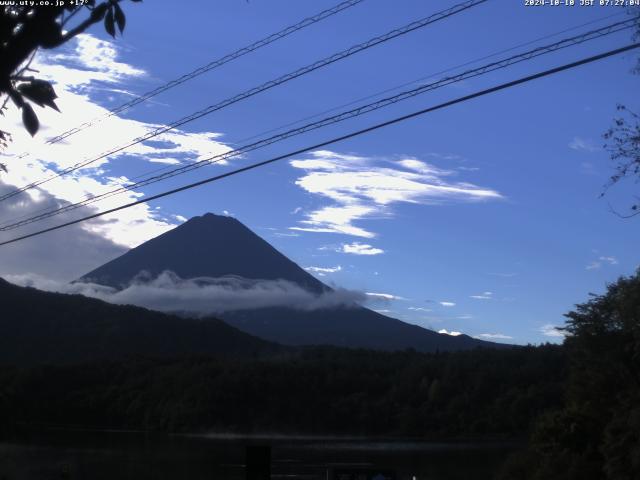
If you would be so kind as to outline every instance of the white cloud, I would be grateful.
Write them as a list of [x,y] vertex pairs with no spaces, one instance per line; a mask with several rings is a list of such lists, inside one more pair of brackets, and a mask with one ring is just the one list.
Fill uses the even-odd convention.
[[487,340],[508,340],[513,339],[513,337],[499,333],[491,334],[493,333],[485,333],[475,336],[475,338]]
[[[119,83],[132,77],[141,77],[146,75],[145,71],[118,61],[119,52],[114,44],[108,41],[100,40],[88,34],[76,36],[73,53],[67,51],[49,56],[55,63],[77,68],[87,75],[81,82],[69,82],[72,88],[82,88],[91,82],[100,81],[111,83]],[[62,76],[68,73],[63,68],[54,64],[52,68],[59,69]]]
[[383,160],[341,154],[329,151],[316,151],[307,159],[298,159],[290,161],[290,165],[305,172],[295,183],[309,193],[329,199],[332,203],[310,212],[293,229],[313,232],[338,233],[366,238],[375,237],[375,233],[353,223],[373,218],[387,218],[393,215],[391,206],[396,203],[414,203],[435,205],[456,202],[477,202],[504,198],[497,191],[462,182],[451,181],[449,177],[455,176],[457,172],[441,169],[417,159]]
[[215,314],[228,311],[275,307],[286,307],[302,310],[313,310],[343,306],[354,306],[366,301],[366,296],[360,292],[343,289],[336,289],[319,294],[310,292],[291,282],[284,280],[254,280],[233,276],[216,278],[202,277],[185,280],[168,271],[151,280],[141,275],[126,288],[122,290],[91,283],[63,283],[32,275],[15,275],[5,277],[9,282],[55,292],[79,294],[117,304],[137,305],[154,310],[168,312],[188,312],[203,315]]
[[601,268],[604,265],[617,265],[618,261],[615,257],[611,256],[600,256],[598,259],[591,262],[584,268],[587,270],[593,270]]
[[309,226],[295,227],[289,227],[293,230],[321,233],[336,233],[367,238],[371,238],[376,235],[362,228],[356,227],[351,223],[355,220],[365,218],[375,212],[374,208],[361,205],[350,205],[352,206],[332,207],[324,207],[306,215],[307,220],[301,221],[302,224]]
[[[103,219],[97,219],[91,222],[92,229],[75,225],[40,236],[0,247],[0,275],[10,275],[28,272],[64,281],[73,280],[102,264],[111,260],[126,252],[126,248],[93,231],[105,223]],[[0,218],[7,219],[17,216],[31,216],[44,209],[56,208],[60,201],[45,191],[38,191],[37,195],[15,196],[0,202]],[[75,212],[62,214],[55,218],[55,222],[63,223],[72,220],[78,216],[93,213],[87,208],[82,208]],[[0,232],[0,241],[8,240],[23,231]],[[0,195],[10,192],[13,188],[0,184]],[[54,225],[53,219],[42,222],[39,226],[45,228]]]
[[471,295],[470,298],[480,300],[489,300],[493,298],[493,293],[489,291],[488,291],[483,292],[483,293],[475,295]]
[[432,310],[427,308],[419,307],[408,307],[408,310],[424,312],[431,312]]
[[340,251],[344,253],[359,255],[376,255],[383,254],[384,250],[374,247],[368,244],[363,244],[358,242],[354,242],[350,244],[342,244]]
[[449,161],[465,161],[464,157],[461,156],[456,154],[448,153],[443,153],[431,152],[426,154],[427,157],[437,158],[437,159]]
[[558,329],[561,327],[551,324],[546,324],[540,327],[539,332],[548,337],[557,338],[563,338],[567,335],[562,331]]
[[177,165],[182,163],[182,161],[174,158],[168,157],[156,158],[150,157],[152,158],[148,158],[148,161],[152,163],[157,163],[169,165]]
[[568,144],[569,148],[574,150],[587,152],[591,153],[599,150],[598,146],[595,146],[592,140],[579,137],[574,137],[574,139]]
[[334,267],[319,267],[311,266],[303,268],[307,271],[318,274],[320,276],[324,276],[327,274],[334,273],[338,272],[342,270],[342,266],[338,265]]
[[457,336],[462,335],[462,332],[454,331],[447,331],[446,329],[442,329],[438,331],[438,333],[453,336]]
[[448,301],[440,301],[439,304],[444,307],[453,307],[457,304],[456,303]]
[[391,300],[403,300],[404,298],[402,297],[386,293],[364,292],[367,296],[382,300],[390,301]]
[[598,171],[596,168],[595,164],[592,162],[586,162],[586,161],[580,163],[580,170],[582,174],[587,175],[593,176],[594,175],[598,175]]
[[[49,108],[37,110],[42,130],[32,139],[20,124],[20,113],[13,105],[3,118],[13,123],[1,128],[13,132],[13,140],[3,162],[8,164],[9,172],[0,176],[1,183],[18,187],[52,176],[59,171],[101,154],[156,129],[159,125],[116,116],[104,117],[110,106],[103,106],[106,100],[104,90],[121,92],[121,86],[146,80],[146,72],[118,60],[120,52],[111,42],[100,40],[90,35],[81,35],[60,53],[43,52],[37,56],[33,66],[39,71],[39,77],[52,81],[59,97],[56,101],[62,113],[56,112]],[[110,191],[115,187],[131,183],[125,175],[113,175],[112,170],[121,167],[113,164],[113,160],[126,157],[128,163],[134,161],[170,163],[187,162],[228,151],[229,147],[217,141],[220,134],[213,132],[190,133],[180,130],[174,130],[98,161],[71,174],[56,178],[40,186],[40,191],[32,190],[18,198],[26,202],[38,202],[42,194],[57,200],[59,204],[72,203]],[[104,221],[81,224],[81,229],[101,236],[122,246],[133,247],[174,227],[173,219],[162,216],[146,204],[103,217]],[[137,200],[143,195],[133,192],[127,192],[93,204],[83,212],[94,213]],[[100,126],[85,129],[63,141],[49,145],[45,143],[48,137],[100,117]],[[10,221],[26,210],[18,207],[13,216],[3,217]],[[25,151],[31,152],[28,157],[18,158]]]

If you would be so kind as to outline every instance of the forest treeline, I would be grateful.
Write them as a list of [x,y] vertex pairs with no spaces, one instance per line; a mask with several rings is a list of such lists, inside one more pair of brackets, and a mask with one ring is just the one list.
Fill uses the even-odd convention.
[[528,449],[510,459],[503,472],[501,479],[538,480],[637,480],[640,476],[640,269],[634,276],[624,277],[609,286],[605,295],[595,296],[568,314],[567,330],[569,334],[564,343],[568,361],[567,370],[568,374],[562,406],[545,413],[534,423]]
[[561,346],[547,346],[428,354],[413,351],[382,352],[324,347],[309,348],[269,358],[245,359],[198,357],[168,360],[134,359],[124,362],[103,362],[60,366],[0,367],[0,413],[6,430],[12,425],[53,424],[175,432],[210,431],[249,433],[313,433],[417,436],[436,439],[482,437],[509,438],[526,435],[534,418],[543,412],[560,405],[565,377],[565,353]]
[[411,351],[389,352],[319,347],[274,351],[271,355],[230,357],[206,355],[157,359],[145,358],[43,366],[0,366],[0,434],[9,435],[16,429],[44,424],[170,432],[203,432],[340,434],[390,436],[414,436],[432,440],[529,438],[527,447],[508,460],[499,478],[525,480],[634,480],[640,478],[640,273],[610,284],[605,294],[593,297],[567,314],[566,338],[564,344],[433,353]]

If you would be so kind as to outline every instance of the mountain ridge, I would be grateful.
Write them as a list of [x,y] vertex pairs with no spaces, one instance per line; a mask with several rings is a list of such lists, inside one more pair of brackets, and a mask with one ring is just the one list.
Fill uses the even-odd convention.
[[[194,217],[181,225],[150,240],[80,277],[77,281],[91,282],[116,288],[122,288],[143,270],[154,277],[168,270],[185,279],[197,277],[222,277],[226,275],[234,275],[246,278],[273,280],[284,278],[300,285],[316,293],[326,291],[327,287],[233,217],[216,215],[209,213]],[[153,263],[160,256],[164,256],[164,251],[180,251],[186,243],[190,246],[189,256],[174,256],[163,258],[164,266],[157,269]],[[216,249],[226,247],[230,244],[234,244],[234,252],[242,250],[235,255],[216,256],[214,263],[207,254]],[[210,235],[211,244],[207,245],[193,240],[195,236]],[[218,234],[223,229],[226,235],[223,239]],[[282,272],[282,276],[276,276],[272,272]],[[181,236],[175,235],[178,229]]]
[[[117,288],[125,288],[142,270],[152,277],[169,270],[182,278],[237,276],[250,279],[286,280],[317,294],[334,291],[318,280],[257,235],[235,218],[208,213],[192,219],[82,276],[78,281],[89,281]],[[233,310],[215,314],[222,320],[247,333],[270,341],[294,346],[309,345],[333,345],[342,347],[399,350],[410,348],[426,352],[469,349],[482,346],[500,348],[509,346],[475,339],[466,335],[453,336],[442,334],[383,315],[361,306],[321,308],[309,312],[284,307],[275,307]]]
[[81,295],[46,292],[30,287],[20,287],[0,278],[0,295],[3,313],[0,317],[0,364],[30,365],[37,364],[61,364],[124,359],[131,357],[169,358],[196,355],[219,356],[251,356],[276,353],[287,349],[245,333],[214,317],[203,319],[183,318],[130,305],[117,305]]

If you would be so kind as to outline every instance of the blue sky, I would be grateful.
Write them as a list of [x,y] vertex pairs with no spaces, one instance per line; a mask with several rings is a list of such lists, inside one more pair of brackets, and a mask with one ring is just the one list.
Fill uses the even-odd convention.
[[[617,102],[637,107],[638,76],[629,74],[637,56],[623,55],[465,103],[194,190],[132,210],[110,222],[97,222],[6,250],[2,275],[33,274],[73,279],[123,251],[180,223],[183,219],[208,212],[232,214],[288,256],[329,284],[389,296],[374,306],[389,315],[430,328],[517,343],[533,343],[562,340],[550,326],[563,324],[562,314],[621,275],[632,274],[639,264],[637,220],[622,220],[610,211],[628,206],[638,188],[631,181],[615,187],[604,199],[598,198],[612,171],[601,135],[611,124]],[[13,152],[34,151],[31,162],[15,160],[3,186],[19,185],[146,131],[389,30],[455,4],[451,1],[368,1],[163,94],[55,149],[41,147],[42,140],[210,61],[337,3],[332,1],[287,1],[195,0],[186,9],[173,2],[126,4],[127,31],[114,42],[98,29],[58,53],[38,58],[43,72],[56,81],[63,115],[43,111],[44,134],[33,141],[18,133]],[[73,200],[165,165],[151,162],[184,162],[241,145],[248,138],[268,130],[526,42],[594,21],[591,25],[536,43],[541,45],[624,18],[622,10],[612,7],[525,7],[522,2],[492,1],[337,63],[186,125],[171,136],[101,162],[98,167],[50,186],[3,210],[5,220],[62,200]],[[146,195],[314,143],[524,75],[627,44],[631,33],[624,32],[423,95],[389,108],[269,147],[222,165],[211,166],[141,190]],[[127,195],[99,206],[125,204]]]

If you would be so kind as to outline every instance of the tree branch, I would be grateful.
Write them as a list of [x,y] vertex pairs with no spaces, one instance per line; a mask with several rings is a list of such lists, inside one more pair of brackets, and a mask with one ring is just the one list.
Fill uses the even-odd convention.
[[92,25],[101,21],[104,17],[109,6],[109,3],[105,2],[93,8],[89,17],[73,29],[62,35],[60,41],[53,45],[46,48],[55,48],[65,43],[71,39],[87,30]]

